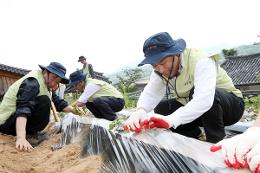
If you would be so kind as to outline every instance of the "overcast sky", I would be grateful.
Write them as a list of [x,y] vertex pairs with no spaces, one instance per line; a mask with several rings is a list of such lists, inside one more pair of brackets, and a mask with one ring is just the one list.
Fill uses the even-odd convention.
[[143,56],[142,47],[146,38],[158,32],[166,31],[170,33],[174,39],[182,38],[186,40],[188,47],[206,48],[211,47],[223,47],[234,46],[253,43],[260,40],[257,36],[260,32],[260,24],[259,20],[260,16],[260,0],[139,0],[25,0],[0,0],[0,63],[17,67],[28,69],[38,69],[38,64],[47,65],[52,61],[57,61],[65,65],[68,71],[67,76],[77,68],[82,66],[77,62],[79,55],[84,55],[93,66],[96,71],[110,73],[123,67],[127,64],[141,61]]

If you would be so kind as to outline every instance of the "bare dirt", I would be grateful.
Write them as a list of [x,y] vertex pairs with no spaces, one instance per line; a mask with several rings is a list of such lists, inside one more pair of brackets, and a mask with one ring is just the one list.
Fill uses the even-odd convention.
[[64,146],[61,150],[52,151],[50,145],[59,143],[59,134],[52,135],[49,139],[44,141],[39,145],[30,153],[18,151],[15,147],[15,137],[6,135],[0,135],[0,173],[55,173],[91,173],[97,173],[100,171],[102,160],[100,156],[91,156],[84,158],[80,157],[80,144],[71,144]]

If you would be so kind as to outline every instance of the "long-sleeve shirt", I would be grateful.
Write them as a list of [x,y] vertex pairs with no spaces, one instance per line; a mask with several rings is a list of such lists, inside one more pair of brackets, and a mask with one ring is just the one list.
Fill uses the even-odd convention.
[[[196,119],[204,113],[210,109],[213,103],[214,99],[216,84],[216,80],[217,68],[213,59],[208,58],[200,60],[196,65],[194,77],[194,92],[193,97],[185,106],[181,107],[172,113],[173,124],[175,128],[182,124],[185,124],[191,122]],[[155,107],[161,100],[164,96],[166,89],[165,83],[162,78],[158,76],[154,71],[150,76],[150,80],[144,90],[141,94],[137,104],[137,108],[143,108],[148,112],[152,111]]]
[[[33,110],[36,103],[35,100],[39,92],[39,86],[40,88],[38,81],[34,78],[26,78],[21,84],[17,94],[16,106],[16,110],[15,114],[18,116],[30,116]],[[52,92],[52,98],[55,105],[58,111],[62,111],[64,108],[68,106],[68,103],[64,100],[59,98],[55,93],[56,92]]]
[[102,86],[100,86],[96,84],[91,83],[87,85],[86,86],[83,93],[81,95],[78,100],[79,102],[83,103],[87,103],[88,99],[95,93],[102,88],[100,87]]

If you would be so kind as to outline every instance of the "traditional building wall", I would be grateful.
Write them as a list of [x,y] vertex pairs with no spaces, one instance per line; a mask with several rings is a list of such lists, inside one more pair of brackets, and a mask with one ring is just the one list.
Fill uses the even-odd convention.
[[8,66],[9,65],[0,64],[0,100],[8,89],[10,85],[11,85],[16,81],[28,73],[31,70],[27,70],[19,68]]

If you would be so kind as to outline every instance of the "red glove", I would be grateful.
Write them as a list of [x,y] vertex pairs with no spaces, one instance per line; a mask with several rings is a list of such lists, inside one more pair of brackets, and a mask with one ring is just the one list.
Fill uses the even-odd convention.
[[153,114],[151,115],[142,121],[141,120],[141,124],[140,122],[141,127],[148,129],[146,128],[156,128],[154,127],[161,128],[165,128],[167,129],[173,126],[173,123],[171,119],[171,116],[165,116],[158,114]]
[[256,144],[256,143],[260,142],[260,127],[252,127],[242,134],[238,135],[237,135],[231,138],[225,139],[212,146],[211,145],[210,151],[214,152],[221,149],[224,158],[224,162],[225,162],[227,166],[237,168],[248,168],[247,154]]
[[258,142],[247,155],[247,162],[249,163],[249,167],[252,172],[256,173],[260,173],[260,142]]
[[124,130],[130,130],[135,132],[139,132],[141,131],[141,127],[140,122],[146,115],[147,114],[144,109],[138,109],[138,110],[132,113],[124,124],[124,126],[123,124]]

